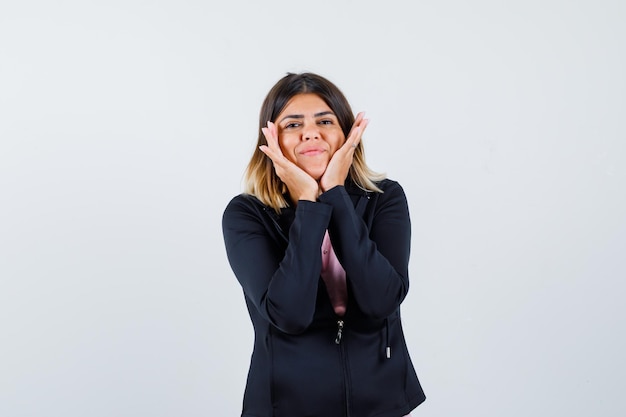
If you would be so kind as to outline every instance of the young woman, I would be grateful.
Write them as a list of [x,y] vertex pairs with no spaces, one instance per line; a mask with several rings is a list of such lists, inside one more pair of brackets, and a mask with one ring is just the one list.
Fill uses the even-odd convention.
[[399,308],[409,289],[408,266],[410,247],[410,222],[406,196],[398,183],[373,172],[366,166],[361,138],[368,123],[361,112],[354,118],[350,105],[340,90],[329,80],[312,73],[290,74],[283,78],[270,90],[261,108],[258,145],[247,167],[245,193],[232,198],[223,215],[223,232],[229,262],[242,287],[255,334],[255,340],[243,403],[242,417],[403,417],[424,401],[425,397],[413,367],[403,336]]

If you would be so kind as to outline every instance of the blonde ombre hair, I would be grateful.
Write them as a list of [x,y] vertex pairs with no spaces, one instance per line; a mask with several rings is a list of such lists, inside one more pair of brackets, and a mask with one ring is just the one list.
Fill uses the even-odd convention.
[[[261,130],[270,121],[275,122],[276,118],[295,95],[307,93],[317,94],[331,109],[337,118],[346,139],[355,121],[350,105],[344,95],[333,83],[321,76],[311,73],[289,73],[272,87],[265,99],[260,111],[257,146],[247,167],[244,178],[244,192],[255,197],[278,212],[289,205],[285,195],[288,191],[286,186],[276,174],[271,159],[258,149],[259,146],[268,144]],[[373,171],[366,165],[363,145],[360,141],[354,153],[353,161],[348,174],[348,178],[364,191],[383,192],[375,183],[383,179],[385,175]]]

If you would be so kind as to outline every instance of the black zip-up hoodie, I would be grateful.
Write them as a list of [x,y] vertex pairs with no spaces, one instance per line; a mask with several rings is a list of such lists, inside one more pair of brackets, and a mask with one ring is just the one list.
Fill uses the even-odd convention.
[[[397,182],[387,179],[377,183],[384,193],[365,192],[348,181],[345,187],[337,186],[320,195],[317,202],[299,201],[296,207],[284,208],[279,215],[254,197],[242,194],[231,199],[223,215],[223,231],[229,263],[242,286],[255,333],[254,345],[243,404],[242,417],[402,417],[424,401],[425,397],[413,367],[405,342],[400,319],[400,305],[409,290],[408,267],[411,234],[408,206],[403,189]],[[338,258],[346,272],[348,302],[346,314],[339,318],[334,312],[324,283],[321,277],[321,247],[326,228]]]

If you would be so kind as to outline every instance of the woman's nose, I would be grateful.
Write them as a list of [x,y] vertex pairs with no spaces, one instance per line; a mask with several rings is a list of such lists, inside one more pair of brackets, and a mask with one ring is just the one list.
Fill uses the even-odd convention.
[[319,130],[316,124],[308,124],[310,125],[305,125],[305,127],[302,133],[302,138],[305,140],[315,139],[319,139],[320,137]]

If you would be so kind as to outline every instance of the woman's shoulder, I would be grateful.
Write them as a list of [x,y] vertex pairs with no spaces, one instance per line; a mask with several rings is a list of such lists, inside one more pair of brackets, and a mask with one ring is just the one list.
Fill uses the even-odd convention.
[[397,180],[386,178],[376,183],[376,184],[382,191],[382,193],[378,193],[379,195],[377,199],[379,205],[394,204],[400,203],[402,204],[406,204],[407,197],[403,188]]
[[224,210],[224,214],[240,212],[256,212],[261,211],[266,209],[266,206],[256,197],[252,195],[244,193],[242,193],[235,196],[229,201]]
[[402,204],[406,204],[407,198],[403,188],[398,181],[390,178],[385,178],[373,182],[380,191],[366,190],[360,187],[356,184],[352,182],[346,183],[346,191],[355,198],[357,196],[366,197],[371,204],[371,207],[385,207],[389,205]]
[[402,187],[398,181],[389,178],[385,178],[375,183],[383,192],[390,191],[396,189],[402,190]]
[[236,195],[232,198],[228,204],[228,205],[235,204],[246,204],[263,205],[259,199],[255,196],[250,194],[245,193],[241,193],[241,194]]
[[[396,189],[402,190],[402,188],[398,181],[385,177],[385,178],[378,180],[372,182],[384,193]],[[351,180],[347,180],[345,186],[347,192],[351,194],[362,194],[364,193],[369,194],[374,193],[378,193],[378,191],[371,190],[367,190],[360,186],[355,182]]]
[[[367,193],[386,194],[404,193],[403,189],[399,182],[393,179],[387,177],[376,181],[373,183],[383,192],[381,193],[372,191],[368,191]],[[364,191],[354,184],[353,185],[354,187],[360,190],[361,194]]]

